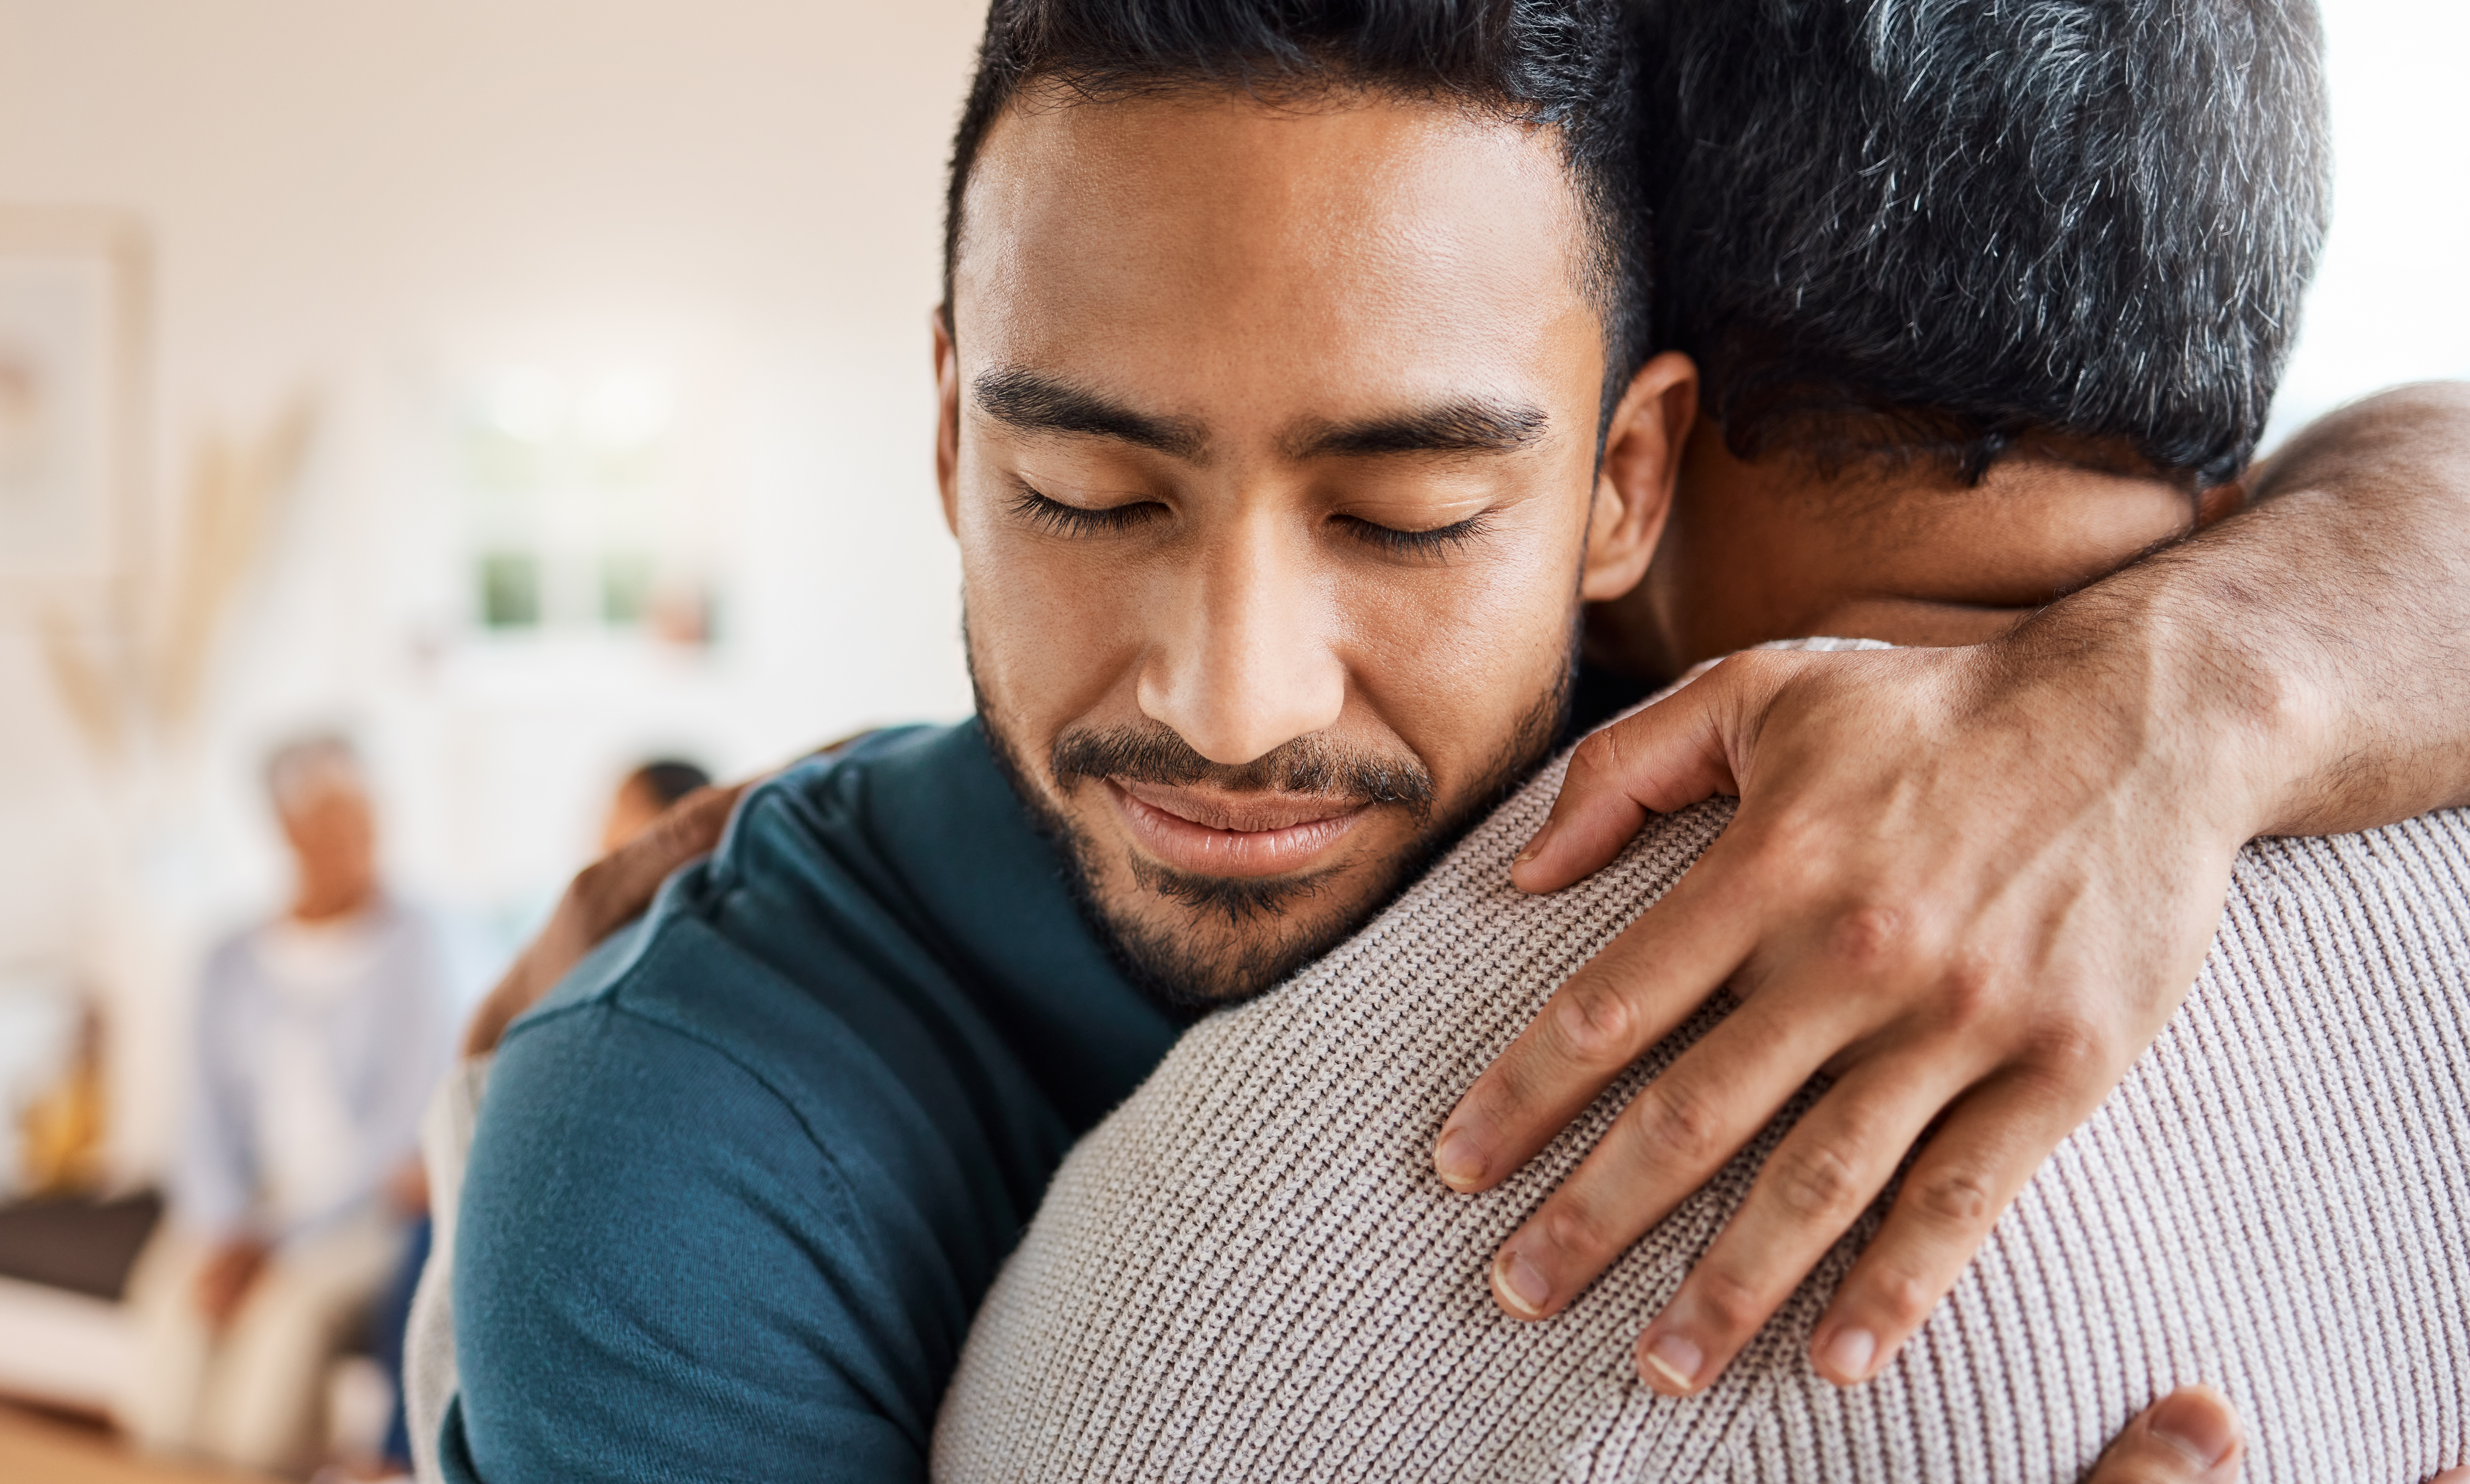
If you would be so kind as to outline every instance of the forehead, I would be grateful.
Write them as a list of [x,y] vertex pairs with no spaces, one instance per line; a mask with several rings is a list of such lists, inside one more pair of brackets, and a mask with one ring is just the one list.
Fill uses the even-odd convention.
[[1374,391],[1457,391],[1471,375],[1540,397],[1573,375],[1592,388],[1602,369],[1601,320],[1583,290],[1588,254],[1583,213],[1553,130],[1441,103],[1349,93],[1292,107],[1209,89],[1124,102],[1066,102],[1042,93],[1009,110],[990,131],[967,183],[954,280],[955,322],[965,359],[1068,369],[1159,388],[1218,380],[1217,391],[1256,392],[1272,376],[1288,398],[1347,399]]

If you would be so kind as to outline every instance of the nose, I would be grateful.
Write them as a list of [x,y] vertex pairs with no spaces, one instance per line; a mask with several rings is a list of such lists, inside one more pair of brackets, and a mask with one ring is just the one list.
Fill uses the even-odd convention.
[[1251,761],[1294,738],[1333,727],[1339,719],[1345,700],[1345,667],[1334,645],[1326,592],[1304,544],[1285,539],[1274,517],[1264,511],[1209,544],[1154,615],[1153,640],[1139,676],[1136,699],[1145,715],[1170,728],[1210,761],[1232,766]]

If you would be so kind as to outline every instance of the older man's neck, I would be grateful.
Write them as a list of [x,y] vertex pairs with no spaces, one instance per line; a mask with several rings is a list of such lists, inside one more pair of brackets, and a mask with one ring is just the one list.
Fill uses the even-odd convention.
[[[1600,666],[1647,679],[1669,679],[1693,662],[1764,641],[1823,635],[1930,645],[1981,642],[1995,638],[2042,606],[2197,528],[2200,505],[2186,482],[2134,472],[2132,453],[2044,439],[2000,460],[1974,485],[1937,460],[1917,459],[1829,468],[1784,452],[1746,461],[1731,452],[1714,424],[1702,422],[1689,441],[1671,514],[1645,579],[1626,597],[1590,609],[1586,632],[1587,658]],[[2204,518],[2234,508],[2236,490],[2207,495]]]

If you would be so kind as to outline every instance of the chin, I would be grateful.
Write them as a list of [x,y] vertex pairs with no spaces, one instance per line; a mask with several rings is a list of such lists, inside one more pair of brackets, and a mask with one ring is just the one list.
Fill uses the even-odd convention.
[[1187,876],[1129,854],[1110,890],[1095,883],[1087,863],[1075,854],[1071,875],[1085,913],[1100,926],[1120,965],[1146,993],[1182,1011],[1205,1010],[1249,999],[1282,983],[1358,931],[1427,864],[1433,851],[1419,841],[1378,867],[1368,864],[1343,865],[1296,876],[1266,878]]

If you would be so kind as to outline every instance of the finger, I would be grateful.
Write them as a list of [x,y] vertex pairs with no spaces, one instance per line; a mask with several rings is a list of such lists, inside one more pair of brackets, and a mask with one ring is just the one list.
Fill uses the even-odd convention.
[[1951,1060],[1945,1047],[1931,1047],[1922,1054],[1872,1059],[1852,1070],[1809,1110],[1765,1162],[1749,1195],[1637,1343],[1640,1378],[1666,1395],[1685,1395],[1712,1383],[1884,1188],[1908,1150],[1939,1111],[1969,1082],[1972,1073]]
[[1746,709],[1773,692],[1766,667],[1740,664],[1736,656],[1685,688],[1588,736],[1574,749],[1549,818],[1512,865],[1512,883],[1524,892],[1555,891],[1607,865],[1639,831],[1650,812],[1668,813],[1721,792],[1736,792],[1730,738]]
[[1785,995],[1762,995],[1736,1009],[1632,1099],[1594,1150],[1496,1254],[1490,1274],[1500,1307],[1516,1317],[1534,1319],[1554,1314],[1639,1238],[1722,1166],[1846,1040],[1841,1029],[1816,1005]]
[[1463,1193],[1485,1190],[1526,1163],[1639,1056],[1667,1034],[1737,968],[1760,937],[1762,904],[1750,885],[1735,885],[1731,849],[1721,838],[1679,883],[1564,984],[1508,1049],[1479,1078],[1450,1115],[1435,1142],[1434,1168],[1446,1184]]
[[1960,1099],[1940,1131],[1930,1139],[1906,1173],[1884,1224],[1844,1281],[1812,1335],[1811,1357],[1820,1373],[1838,1385],[1855,1385],[1876,1374],[1927,1317],[1962,1273],[2003,1212],[2044,1159],[2089,1110],[2044,1073],[2006,1072],[1989,1078]]
[[2245,1451],[2238,1416],[2227,1401],[2208,1386],[2182,1387],[2150,1406],[2125,1428],[2086,1478],[2085,1484],[2227,1484],[2238,1475]]

